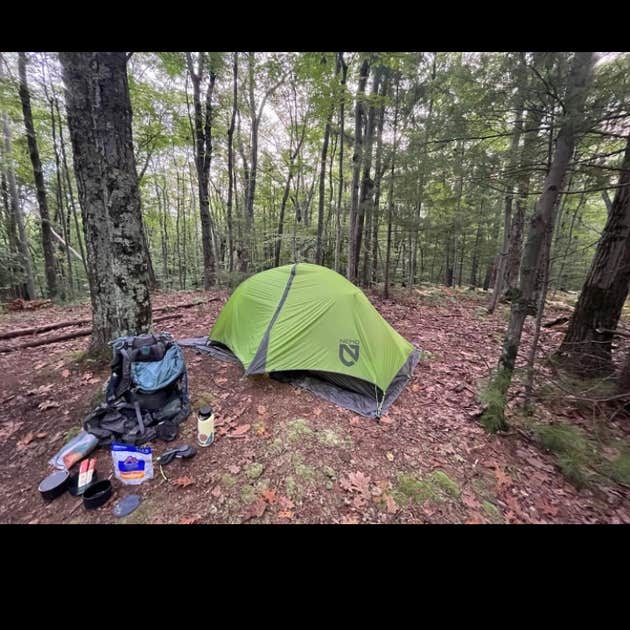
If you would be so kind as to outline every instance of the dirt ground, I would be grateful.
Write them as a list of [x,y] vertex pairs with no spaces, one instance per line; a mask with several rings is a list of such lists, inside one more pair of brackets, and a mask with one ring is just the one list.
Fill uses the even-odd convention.
[[[486,295],[442,289],[401,294],[394,300],[384,300],[372,293],[369,297],[380,312],[405,337],[423,350],[423,357],[406,389],[381,422],[354,415],[298,388],[262,377],[244,377],[240,368],[185,348],[193,410],[208,401],[216,408],[216,442],[189,460],[176,460],[164,468],[165,480],[156,465],[155,477],[139,486],[124,486],[114,478],[114,495],[101,509],[85,511],[81,500],[67,493],[50,503],[43,503],[37,484],[52,470],[48,462],[100,399],[109,368],[82,359],[90,337],[84,336],[38,347],[1,352],[25,342],[82,329],[78,326],[0,341],[0,522],[5,523],[417,523],[630,523],[630,492],[622,485],[577,489],[560,473],[554,456],[515,430],[503,435],[488,435],[475,419],[481,408],[475,397],[477,382],[497,363],[508,307],[502,306],[490,317],[484,310]],[[154,307],[220,298],[196,307],[169,311],[174,316],[155,325],[179,338],[206,335],[227,298],[227,292],[205,293],[183,292],[153,296]],[[0,332],[89,317],[89,305],[62,308],[56,306],[32,312],[11,312],[0,315]],[[154,457],[175,445],[195,443],[196,421],[191,413],[174,443],[152,442]],[[536,412],[547,418],[581,417],[568,401],[539,405]],[[133,493],[141,496],[140,508],[121,520],[111,510],[120,498]],[[113,471],[110,451],[101,448],[95,452],[99,477],[108,477]],[[560,329],[543,329],[543,354],[557,346],[563,336]],[[619,439],[628,441],[627,418],[618,413],[609,425]],[[509,420],[516,412],[520,389],[514,389]],[[524,338],[527,343],[534,327],[528,318]],[[563,313],[550,308],[549,319]]]

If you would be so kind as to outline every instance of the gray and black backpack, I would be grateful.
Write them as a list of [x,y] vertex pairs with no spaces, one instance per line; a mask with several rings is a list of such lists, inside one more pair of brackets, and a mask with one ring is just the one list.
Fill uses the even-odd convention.
[[117,338],[112,343],[113,349],[112,372],[106,388],[106,400],[84,419],[84,429],[99,438],[99,446],[108,445],[115,441],[138,445],[157,438],[169,441],[177,437],[178,426],[190,413],[187,372],[182,350],[169,333],[161,333]]

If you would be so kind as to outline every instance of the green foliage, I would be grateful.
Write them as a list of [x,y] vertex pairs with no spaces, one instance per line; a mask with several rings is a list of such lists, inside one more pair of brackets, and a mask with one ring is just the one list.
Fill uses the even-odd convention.
[[587,469],[595,460],[596,451],[592,442],[582,430],[570,425],[557,425],[535,424],[531,427],[544,447],[555,454],[558,466],[568,479],[578,487],[582,487],[588,484],[593,475]]
[[482,404],[486,407],[480,417],[480,421],[484,428],[491,433],[507,430],[508,426],[505,417],[505,411],[507,392],[510,381],[510,375],[504,370],[499,370],[496,375],[478,389],[477,397]]
[[622,483],[628,485],[630,484],[630,449],[626,444],[622,445],[620,454],[611,461],[607,461],[602,465],[601,470],[604,474],[616,482]]
[[429,500],[439,502],[459,497],[460,491],[458,484],[447,475],[444,471],[435,470],[425,478],[409,473],[399,474],[392,495],[398,504],[406,505],[412,502],[417,504],[421,504]]

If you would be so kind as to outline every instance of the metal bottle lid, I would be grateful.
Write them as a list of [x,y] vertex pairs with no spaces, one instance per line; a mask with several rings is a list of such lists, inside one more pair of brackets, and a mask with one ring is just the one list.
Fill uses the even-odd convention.
[[205,417],[209,417],[213,412],[211,405],[207,405],[202,407],[199,410],[199,415]]

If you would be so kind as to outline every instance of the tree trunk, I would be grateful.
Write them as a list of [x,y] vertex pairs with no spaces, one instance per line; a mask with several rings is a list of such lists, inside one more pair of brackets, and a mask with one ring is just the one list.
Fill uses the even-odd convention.
[[34,175],[41,225],[42,249],[43,247],[46,280],[48,297],[53,298],[58,295],[55,259],[52,240],[51,227],[42,168],[34,127],[26,71],[26,56],[24,52],[19,52],[18,60],[20,80],[19,90],[30,157]]
[[341,83],[341,92],[339,110],[339,184],[337,205],[336,210],[335,251],[334,269],[339,273],[341,272],[341,257],[342,235],[341,224],[342,198],[344,182],[343,173],[344,144],[345,112],[345,89],[348,67],[343,57],[343,52],[339,52],[337,62],[341,69],[342,74]]
[[[69,208],[64,208],[63,197],[64,199],[63,184],[63,180],[61,172],[59,152],[57,140],[57,122],[56,120],[53,100],[51,97],[49,101],[54,153],[55,157],[56,175],[56,194],[57,208],[60,215],[63,235],[66,246],[67,278],[67,288],[68,294],[71,298],[74,293],[72,260],[70,247],[69,229],[68,231],[69,224],[66,220],[66,212],[69,216]],[[61,126],[61,119],[58,124]]]
[[374,198],[372,205],[369,224],[366,234],[366,243],[364,261],[363,280],[363,284],[367,286],[375,280],[376,269],[377,265],[377,255],[380,195],[380,190],[383,173],[382,161],[383,149],[383,132],[385,116],[385,99],[388,94],[390,82],[390,75],[388,70],[384,68],[384,78],[380,92],[381,102],[378,112],[376,152],[375,153]]
[[[331,130],[331,125],[334,108],[334,103],[333,101],[327,114],[325,126],[324,138],[322,146],[320,162],[319,187],[318,214],[318,219],[316,243],[316,264],[321,265],[323,261],[323,246],[322,242],[323,236],[325,193],[325,181],[326,161]],[[336,76],[340,70],[338,65],[336,71]]]
[[617,326],[628,291],[630,276],[630,140],[629,136],[619,179],[619,183],[605,227],[564,339],[558,353],[568,358],[567,365],[576,371],[592,375],[603,375],[612,371],[611,348],[613,333]]
[[234,260],[233,255],[234,251],[232,210],[233,198],[234,157],[233,138],[234,133],[237,107],[238,73],[238,52],[233,52],[233,91],[232,112],[227,134],[228,138],[228,187],[227,210],[228,248],[228,270],[231,274],[234,269]]
[[[29,250],[22,211],[19,202],[12,156],[11,135],[8,116],[4,111],[2,115],[3,133],[3,171],[8,191],[8,203],[11,226],[10,230],[17,242],[16,247],[19,254],[21,270],[16,278],[19,284],[21,296],[28,300],[35,299],[35,290],[31,255]],[[4,69],[2,61],[0,61],[0,79],[4,79]]]
[[565,109],[551,167],[543,186],[543,192],[538,201],[530,225],[523,255],[518,293],[512,301],[510,319],[498,365],[497,374],[489,385],[491,403],[481,416],[481,421],[489,431],[504,430],[507,426],[504,415],[507,392],[511,383],[525,319],[531,306],[541,254],[544,244],[549,242],[545,237],[546,232],[553,223],[556,204],[564,177],[575,146],[576,136],[583,123],[583,114],[588,84],[591,76],[594,56],[592,52],[576,52],[569,75],[565,101]]
[[356,282],[357,272],[357,240],[358,236],[357,229],[360,198],[359,194],[361,167],[363,159],[363,133],[365,113],[364,95],[370,67],[369,59],[365,58],[360,68],[359,79],[355,102],[355,130],[353,164],[352,195],[348,229],[349,235],[348,247],[347,278],[352,282]]
[[372,212],[372,197],[374,190],[374,181],[371,176],[373,146],[376,112],[373,98],[378,94],[384,70],[383,66],[378,66],[374,74],[371,92],[371,99],[372,103],[368,111],[364,140],[365,144],[363,154],[363,169],[358,210],[356,217],[355,230],[354,266],[355,274],[355,281],[359,279],[359,265],[366,215],[369,216]]
[[75,202],[73,189],[68,166],[64,135],[59,106],[56,96],[54,100],[58,119],[60,122],[59,133],[60,131],[60,144],[64,175],[66,183],[66,191],[69,198],[69,205],[72,213],[76,236],[86,277],[88,277],[87,260],[83,243],[82,232],[79,225],[78,216]]
[[93,324],[91,348],[102,349],[114,337],[147,332],[151,324],[151,304],[148,286],[147,260],[142,243],[141,205],[133,147],[131,116],[125,53],[89,52],[84,53],[62,52],[60,56],[66,90],[66,105],[86,241]]
[[502,249],[498,261],[493,292],[488,312],[492,313],[496,307],[498,299],[504,287],[506,270],[508,263],[509,247],[512,217],[512,207],[514,195],[513,183],[514,179],[514,172],[519,164],[519,143],[523,128],[524,88],[524,83],[526,79],[525,70],[525,63],[523,59],[519,64],[516,92],[514,99],[514,107],[516,115],[510,149],[508,167],[508,178],[509,182],[504,204],[504,235]]
[[399,74],[396,78],[396,93],[394,109],[393,139],[388,196],[387,229],[387,238],[384,277],[384,290],[383,294],[384,298],[389,298],[390,269],[390,259],[391,253],[392,231],[393,199],[394,182],[395,162],[397,146],[397,128],[399,108],[399,99],[400,77]]
[[209,175],[212,152],[212,99],[216,76],[212,68],[209,69],[209,78],[205,100],[205,114],[202,110],[201,95],[201,84],[203,80],[204,66],[204,54],[200,52],[197,71],[194,70],[191,53],[187,52],[186,57],[188,70],[193,86],[195,145],[195,162],[198,180],[199,198],[199,207],[201,222],[203,258],[203,271],[204,289],[209,290],[214,282],[216,253],[214,249],[213,228],[209,205]]

